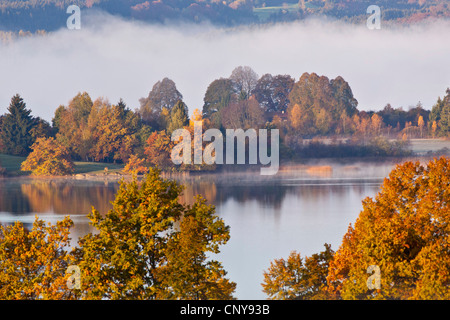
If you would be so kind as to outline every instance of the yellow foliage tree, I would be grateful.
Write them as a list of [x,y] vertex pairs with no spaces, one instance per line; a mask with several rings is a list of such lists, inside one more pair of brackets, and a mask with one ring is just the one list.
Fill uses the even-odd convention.
[[218,261],[210,259],[209,253],[219,254],[219,246],[224,244],[230,239],[229,228],[215,213],[215,209],[200,196],[196,197],[193,205],[186,205],[179,200],[184,187],[173,180],[161,179],[158,170],[151,169],[144,180],[138,182],[135,176],[131,182],[122,182],[110,211],[104,216],[94,208],[89,216],[92,226],[97,229],[95,233],[90,233],[79,239],[77,247],[70,251],[69,229],[74,224],[68,217],[52,226],[36,218],[32,230],[28,232],[20,221],[9,227],[0,227],[0,299],[232,299],[236,284],[226,278],[226,272]]
[[302,121],[304,113],[302,111],[299,105],[295,104],[289,111],[289,120],[291,125],[294,130],[298,131],[302,131],[304,128],[303,129],[304,124]]
[[43,138],[38,138],[31,148],[33,151],[28,156],[26,160],[22,163],[21,168],[22,171],[31,171],[32,175],[65,175],[73,173],[74,166],[70,158],[67,148],[52,137],[47,138],[41,137]]
[[423,130],[425,123],[422,115],[420,115],[418,119],[418,126],[420,130],[421,138],[423,138]]
[[135,177],[131,182],[123,182],[118,191],[111,210],[105,215],[101,215],[94,207],[90,216],[92,225],[99,230],[96,234],[89,234],[80,239],[75,255],[83,275],[82,280],[83,298],[90,299],[206,299],[231,298],[235,287],[234,283],[225,278],[226,272],[217,261],[206,259],[208,252],[219,253],[218,247],[229,240],[229,227],[224,224],[223,220],[216,216],[214,207],[206,205],[202,198],[198,197],[192,207],[180,203],[180,197],[183,187],[173,180],[167,180],[160,178],[158,170],[150,168],[149,172],[139,184]]
[[197,108],[193,111],[193,115],[190,120],[189,123],[191,127],[194,127],[194,122],[202,121],[202,127],[203,125],[204,120],[200,110]]
[[229,227],[214,215],[215,207],[206,205],[206,201],[198,195],[192,207],[188,207],[179,225],[179,232],[175,233],[168,241],[166,252],[167,263],[157,271],[162,280],[161,284],[166,289],[160,291],[159,298],[170,299],[197,300],[214,299],[232,299],[232,293],[237,285],[225,277],[227,273],[222,267],[221,263],[213,260],[207,261],[207,252],[219,253],[219,244],[225,244],[229,239]]
[[437,130],[437,122],[435,121],[433,121],[432,126],[432,137],[435,138]]
[[73,261],[72,257],[67,250],[70,244],[69,230],[73,223],[67,216],[64,220],[58,222],[54,225],[46,225],[44,221],[36,218],[31,230],[27,231],[21,221],[6,227],[0,226],[0,299],[4,300],[19,299],[73,299],[77,297],[77,288],[73,286],[68,286],[67,283],[71,274],[66,272],[68,267]]
[[370,120],[371,120],[371,126],[372,134],[375,135],[379,135],[380,133],[383,122],[382,117],[377,114],[373,114]]

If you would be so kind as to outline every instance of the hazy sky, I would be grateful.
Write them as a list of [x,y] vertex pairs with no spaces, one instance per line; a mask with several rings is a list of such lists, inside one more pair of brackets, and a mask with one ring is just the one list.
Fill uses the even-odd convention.
[[312,72],[332,78],[339,75],[349,82],[361,110],[379,110],[389,103],[394,107],[402,106],[406,109],[419,101],[429,109],[450,85],[450,43],[447,38],[450,33],[450,21],[393,30],[385,27],[380,30],[369,30],[365,25],[357,26],[332,22],[314,21],[259,27],[245,27],[234,29],[222,29],[206,25],[199,26],[183,25],[168,27],[154,26],[136,22],[127,22],[111,16],[82,12],[82,30],[69,30],[63,26],[61,30],[44,37],[36,37],[21,39],[9,44],[0,44],[0,114],[5,113],[12,96],[17,93],[21,95],[34,115],[51,121],[55,110],[61,104],[67,104],[78,92],[87,91],[93,100],[101,96],[115,104],[122,97],[131,109],[139,107],[139,98],[147,96],[154,83],[166,76],[174,80],[191,112],[196,108],[202,108],[204,94],[209,83],[220,77],[228,77],[236,66],[247,65],[253,68],[260,76],[266,73],[277,74],[289,74],[297,81],[303,72]]

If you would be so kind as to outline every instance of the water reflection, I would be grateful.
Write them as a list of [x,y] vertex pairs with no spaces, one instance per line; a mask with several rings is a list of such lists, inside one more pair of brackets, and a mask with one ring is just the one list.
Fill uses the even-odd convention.
[[[258,172],[230,172],[226,174],[199,174],[176,178],[186,186],[180,201],[191,204],[195,195],[202,194],[208,201],[216,206],[216,211],[231,228],[231,238],[217,258],[221,260],[231,279],[237,283],[237,297],[244,299],[265,299],[261,291],[262,273],[273,259],[288,256],[291,250],[297,250],[306,255],[321,251],[325,242],[332,244],[332,249],[337,249],[349,224],[354,222],[362,207],[361,200],[368,196],[373,196],[378,192],[380,183],[393,167],[393,163],[384,163],[368,165],[353,164],[349,165],[335,164],[328,167],[318,163],[313,165],[298,165],[290,170],[282,170],[275,176],[260,176]],[[86,216],[93,206],[104,214],[113,206],[111,204],[119,187],[118,181],[96,181],[61,179],[0,179],[0,223],[9,224],[21,219],[29,228],[36,214],[45,220],[53,223],[67,214],[76,222],[72,232],[73,246],[78,237],[93,231]]]
[[5,179],[0,181],[0,211],[8,212],[16,215],[20,215],[32,213],[50,213],[69,215],[75,215],[83,213],[88,214],[93,206],[103,213],[111,208],[110,202],[114,200],[114,195],[119,186],[117,182],[105,181],[86,181],[72,180],[16,179]]
[[23,222],[26,228],[31,228],[36,216],[48,222],[54,223],[69,214],[74,222],[74,226],[71,232],[72,241],[72,245],[76,245],[77,239],[86,234],[95,230],[89,225],[87,214],[91,211],[93,206],[104,214],[112,207],[111,203],[119,186],[117,182],[105,181],[82,181],[66,179],[56,179],[52,180],[42,179],[33,179],[22,178],[18,179],[6,179],[0,180],[0,223],[5,224],[12,224],[18,220]]

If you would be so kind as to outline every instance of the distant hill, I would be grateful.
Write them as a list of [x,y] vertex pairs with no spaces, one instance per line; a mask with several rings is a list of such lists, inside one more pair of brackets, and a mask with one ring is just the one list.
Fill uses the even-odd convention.
[[168,0],[147,1],[135,0],[26,0],[19,1],[8,0],[0,0],[0,30],[5,32],[9,31],[13,32],[26,31],[35,32],[39,30],[52,31],[65,26],[68,15],[66,11],[67,7],[72,4],[78,5],[83,10],[94,8],[129,19],[141,20],[153,23],[169,23],[173,21],[185,21],[197,23],[207,21],[217,25],[229,26],[299,20],[312,16],[326,16],[350,22],[357,22],[367,18],[366,10],[369,5],[377,5],[381,7],[383,20],[403,24],[414,23],[428,18],[445,19],[450,19],[450,4],[448,0],[304,0],[297,1],[293,0]]

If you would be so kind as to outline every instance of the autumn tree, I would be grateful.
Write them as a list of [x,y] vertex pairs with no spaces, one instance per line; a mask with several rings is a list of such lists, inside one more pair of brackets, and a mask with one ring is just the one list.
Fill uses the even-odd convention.
[[252,68],[248,66],[239,66],[234,69],[231,74],[229,78],[233,83],[235,93],[240,97],[240,100],[244,100],[250,98],[252,92],[256,86],[258,80],[258,76]]
[[203,128],[204,126],[205,128],[205,123],[209,122],[206,120],[208,119],[204,119],[202,114],[200,110],[197,108],[195,109],[194,109],[192,117],[189,120],[189,126],[192,127],[193,127],[195,122],[201,122]]
[[97,99],[94,103],[88,118],[88,131],[92,140],[90,149],[88,153],[95,161],[110,162],[121,160],[121,153],[119,152],[128,135],[127,128],[125,127],[121,112],[123,111],[120,107],[111,105],[107,100]]
[[255,98],[251,98],[247,100],[242,100],[231,104],[227,107],[221,110],[222,126],[227,129],[241,129],[246,130],[250,128],[257,129],[262,127],[264,123],[264,114],[258,103]]
[[336,133],[339,134],[348,134],[352,132],[353,132],[352,124],[352,120],[348,115],[346,111],[344,110],[339,119],[339,124],[336,129]]
[[372,134],[376,136],[379,135],[380,135],[383,122],[381,116],[380,116],[375,113],[371,117],[371,122],[370,126]]
[[167,264],[162,267],[159,273],[162,280],[162,285],[165,289],[162,293],[162,298],[169,299],[198,300],[212,299],[217,300],[232,299],[236,284],[225,278],[226,272],[219,261],[208,259],[206,253],[219,253],[219,245],[225,244],[229,239],[229,227],[214,214],[215,210],[213,206],[206,205],[206,200],[197,195],[195,202],[192,207],[188,207],[180,223],[179,231],[170,238],[167,244],[166,254]]
[[291,129],[296,133],[305,136],[310,134],[314,134],[316,132],[315,128],[313,124],[314,118],[311,112],[305,106],[297,104],[291,104],[288,110],[288,122]]
[[169,112],[176,103],[183,98],[182,94],[178,90],[174,81],[167,77],[155,83],[148,95],[148,97],[140,99],[140,109],[139,111],[143,120],[150,124],[152,128],[158,130],[165,129],[161,122],[161,113],[164,108],[168,110]]
[[233,81],[229,79],[221,78],[213,81],[208,87],[205,94],[204,99],[204,103],[202,113],[205,118],[210,120],[212,127],[216,128],[220,128],[221,122],[220,111],[231,103],[237,101],[237,97],[234,91]]
[[[162,179],[159,175],[159,171],[152,169],[143,181],[139,182],[135,179],[130,182],[122,182],[113,203],[113,208],[104,216],[94,208],[89,216],[92,224],[99,232],[95,234],[90,233],[79,240],[79,248],[75,255],[78,259],[78,265],[83,272],[82,284],[85,299],[155,299],[164,298],[214,299],[220,297],[230,298],[234,290],[234,285],[225,278],[226,273],[215,260],[207,262],[204,258],[208,252],[217,252],[220,244],[225,244],[229,236],[229,229],[220,218],[216,217],[213,208],[205,204],[204,200],[198,198],[192,207],[180,203],[179,199],[183,188],[176,181]],[[175,224],[180,225],[179,229],[175,229]],[[190,274],[193,269],[196,273]]]
[[358,101],[354,98],[352,90],[348,82],[344,80],[341,76],[335,77],[337,78],[329,80],[332,90],[332,95],[335,101],[336,101],[336,105],[331,109],[333,119],[338,119],[341,114],[345,111],[347,115],[351,116],[357,112]]
[[131,155],[123,170],[125,173],[133,175],[138,175],[147,173],[149,169],[146,165],[146,162],[144,158],[139,158],[139,157],[135,155]]
[[[354,225],[350,225],[339,248],[329,266],[328,282],[330,286],[330,292],[338,298],[347,299],[450,299],[450,248],[449,244],[450,232],[449,226],[450,212],[450,159],[443,158],[430,160],[425,166],[419,163],[407,162],[396,167],[384,181],[380,191],[374,199],[366,198],[363,202],[363,209]],[[379,266],[380,285],[377,289],[366,285],[371,274],[367,271],[370,266]]]
[[21,165],[21,171],[31,171],[32,175],[65,175],[70,174],[74,171],[74,166],[69,153],[66,147],[52,137],[47,138],[38,138],[35,143],[31,146],[32,151]]
[[173,144],[169,135],[168,136],[164,130],[159,132],[155,131],[147,138],[146,145],[144,152],[150,165],[157,166],[161,169],[166,169],[172,167],[173,163],[171,160],[171,152]]
[[110,104],[108,100],[103,98],[98,98],[93,103],[88,93],[80,93],[70,101],[68,108],[64,106],[59,106],[52,121],[57,132],[56,139],[67,147],[72,157],[77,160],[111,162],[121,162],[125,163],[132,154],[139,153],[142,157],[145,141],[150,133],[150,128],[143,123],[139,115],[128,108],[121,98],[117,104]]
[[8,113],[3,118],[0,130],[0,138],[3,149],[4,152],[13,155],[25,156],[30,152],[30,148],[34,141],[33,139],[32,130],[36,124],[35,120],[31,115],[31,110],[27,109],[25,103],[18,93],[12,97],[10,104],[8,108]]
[[285,112],[289,104],[289,94],[294,84],[294,80],[291,76],[287,75],[279,75],[273,76],[270,74],[265,74],[258,80],[252,92],[256,99],[258,101],[265,112]]
[[263,291],[267,294],[270,299],[283,300],[302,300],[325,299],[327,296],[327,282],[326,278],[328,273],[328,267],[334,253],[330,245],[325,244],[325,251],[312,255],[303,259],[299,253],[293,251],[286,260],[282,258],[274,260],[267,271],[264,271],[264,282],[262,283]]
[[[366,138],[369,136],[371,123],[371,118],[367,115],[362,115],[359,117],[359,121],[360,120],[356,129],[356,134],[363,138],[364,142],[366,142]],[[355,120],[357,119],[356,117]]]
[[310,123],[306,134],[314,135],[318,133],[323,134],[335,133],[340,123],[342,114],[345,112],[349,118],[357,114],[357,101],[353,96],[352,90],[348,84],[341,76],[331,80],[324,76],[319,76],[314,73],[304,73],[300,78],[293,86],[289,96],[290,106],[288,109],[288,113],[292,112],[292,106],[299,105],[302,115],[307,118]]
[[[194,109],[193,114],[189,121],[189,126],[185,126],[184,129],[188,131],[190,136],[190,160],[195,159],[189,163],[181,163],[177,170],[197,171],[196,170],[216,170],[216,163],[210,163],[210,161],[205,161],[205,157],[215,157],[216,155],[215,150],[206,151],[205,154],[205,149],[209,145],[209,141],[206,141],[204,138],[205,131],[210,127],[209,119],[204,119],[199,109]],[[201,148],[201,161],[195,161],[196,153],[197,148]],[[174,141],[174,143],[178,143],[184,139],[184,136],[181,136],[178,141]]]
[[88,120],[93,104],[92,100],[87,92],[79,93],[71,99],[67,107],[62,106],[58,108],[55,113],[55,124],[57,123],[58,132],[56,136],[57,140],[66,146],[74,159],[83,160],[88,160],[89,152],[93,142],[88,125]]
[[41,299],[52,300],[77,298],[79,290],[74,286],[66,286],[71,274],[67,272],[68,267],[74,263],[73,257],[70,253],[70,229],[73,225],[72,220],[68,216],[64,220],[58,221],[55,225],[47,224],[37,217],[32,226],[31,230],[27,230],[21,222],[16,222],[8,227],[0,226],[0,299],[5,300],[28,299]]
[[325,135],[330,132],[330,130],[333,124],[332,121],[333,121],[332,117],[330,113],[327,109],[323,108],[317,108],[313,110],[314,120],[314,126],[317,132],[322,135]]
[[420,133],[422,139],[423,137],[423,130],[425,123],[423,117],[424,116],[419,116],[418,121],[418,126],[420,130]]
[[436,137],[437,127],[437,121],[433,121],[432,124],[431,129],[432,133],[432,137],[434,138]]

